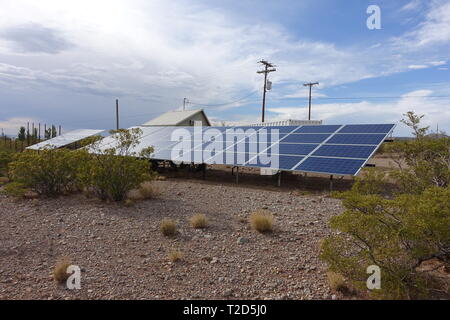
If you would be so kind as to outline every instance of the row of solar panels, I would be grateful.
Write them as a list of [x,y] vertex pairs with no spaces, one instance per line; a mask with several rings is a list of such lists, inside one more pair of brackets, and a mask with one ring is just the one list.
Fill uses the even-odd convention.
[[[140,143],[132,150],[137,153],[144,148],[150,146],[154,147],[153,159],[212,164],[225,164],[242,166],[271,168],[279,170],[300,171],[342,175],[356,175],[394,128],[394,124],[370,124],[368,125],[328,125],[306,126],[260,127],[203,127],[199,128],[189,127],[141,127],[143,134]],[[114,146],[115,142],[114,137],[106,137],[102,142],[100,149],[104,150]],[[278,161],[266,162],[267,158]]]
[[[152,159],[214,164],[225,164],[286,170],[345,175],[356,175],[394,128],[394,124],[369,124],[367,125],[335,125],[259,127],[140,127],[143,133],[140,142],[133,151],[137,153],[149,146],[155,147]],[[46,147],[55,148],[63,146],[102,132],[102,130],[79,129],[29,147],[36,150]],[[118,142],[110,135],[102,140],[100,150],[104,150],[113,147]]]
[[63,134],[58,136],[27,147],[26,149],[37,150],[47,148],[53,149],[62,147],[81,140],[86,138],[92,136],[99,134],[105,130],[85,129],[78,129]]

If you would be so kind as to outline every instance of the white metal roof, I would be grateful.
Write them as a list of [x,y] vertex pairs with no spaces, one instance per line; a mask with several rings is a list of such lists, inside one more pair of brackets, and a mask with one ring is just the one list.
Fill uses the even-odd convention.
[[198,113],[202,113],[206,119],[208,123],[206,124],[210,125],[209,120],[206,116],[202,109],[197,109],[193,110],[177,110],[168,112],[161,115],[143,124],[143,126],[176,126],[182,122],[190,118]]
[[28,147],[25,149],[30,149],[37,150],[45,148],[52,149],[58,148],[72,143],[94,135],[99,134],[105,130],[85,129],[77,129],[47,140],[41,142]]

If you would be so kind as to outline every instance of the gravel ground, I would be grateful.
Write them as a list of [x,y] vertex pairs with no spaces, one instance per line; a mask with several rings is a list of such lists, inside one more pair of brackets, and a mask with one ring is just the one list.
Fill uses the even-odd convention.
[[[53,199],[15,200],[0,194],[0,298],[5,299],[327,299],[336,298],[327,285],[325,265],[318,259],[319,241],[330,233],[326,223],[331,216],[342,212],[340,201],[321,195],[302,195],[296,191],[256,189],[228,185],[208,184],[197,181],[169,180],[154,182],[162,192],[158,199],[142,201],[131,207],[107,203],[77,195]],[[65,256],[82,269],[81,290],[69,290],[55,283],[52,277],[52,271],[56,261]],[[275,231],[270,234],[260,234],[250,229],[246,219],[252,211],[259,208],[271,210],[275,217]],[[173,239],[162,236],[159,227],[162,218],[174,218],[178,224],[178,233]],[[187,220],[195,213],[203,213],[209,218],[210,226],[204,230],[193,229]],[[171,263],[167,255],[171,248],[178,248],[183,254],[182,261]]]

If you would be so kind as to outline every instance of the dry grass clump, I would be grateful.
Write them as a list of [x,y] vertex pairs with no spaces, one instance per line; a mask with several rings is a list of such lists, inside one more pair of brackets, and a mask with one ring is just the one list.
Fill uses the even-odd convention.
[[262,233],[266,232],[270,232],[273,231],[273,226],[274,220],[273,216],[269,211],[265,210],[259,210],[254,212],[250,215],[249,220],[251,227],[255,230]]
[[137,201],[156,198],[160,193],[159,189],[151,182],[150,181],[146,181],[141,184],[139,188],[130,190],[127,194],[127,198],[131,200]]
[[126,199],[124,203],[124,204],[126,207],[130,207],[134,206],[135,202],[135,201],[130,199]]
[[140,186],[139,190],[144,199],[152,199],[157,197],[160,193],[160,192],[159,188],[149,181],[144,181]]
[[329,271],[328,273],[327,271],[327,276],[330,287],[333,291],[344,293],[347,293],[351,291],[346,284],[343,276],[337,273]]
[[54,268],[53,275],[55,281],[61,284],[62,284],[67,280],[70,275],[67,273],[67,269],[71,264],[70,260],[66,257],[63,257],[58,260]]
[[190,222],[193,228],[199,229],[206,228],[208,224],[208,220],[204,214],[196,213],[198,214],[194,214],[190,219]]
[[144,200],[144,198],[142,194],[139,189],[131,189],[127,194],[127,200],[136,201]]
[[162,232],[164,236],[169,236],[167,237],[174,236],[176,232],[176,223],[174,220],[165,218],[161,221],[161,225],[160,227]]
[[182,260],[182,256],[183,258],[182,252],[178,249],[172,248],[169,252],[168,257],[170,261],[174,263]]

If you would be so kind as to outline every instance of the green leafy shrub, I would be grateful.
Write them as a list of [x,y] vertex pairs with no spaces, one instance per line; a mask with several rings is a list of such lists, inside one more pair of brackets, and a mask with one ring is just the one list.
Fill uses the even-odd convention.
[[8,151],[4,151],[0,150],[0,176],[4,175],[3,176],[7,175],[8,165],[12,160],[13,156],[13,153]]
[[13,156],[13,161],[9,163],[9,175],[16,187],[28,188],[38,193],[50,196],[67,193],[79,189],[80,185],[78,178],[79,169],[86,159],[88,154],[84,151],[72,151],[65,149],[30,151],[18,153]]
[[371,292],[376,296],[387,298],[409,298],[426,297],[430,290],[427,281],[427,275],[416,270],[420,263],[434,257],[444,260],[448,259],[450,247],[450,188],[430,187],[420,194],[407,194],[399,195],[391,199],[387,199],[377,194],[363,194],[353,190],[341,195],[346,210],[343,214],[332,218],[329,225],[341,233],[330,237],[323,242],[321,256],[328,264],[331,271],[342,274],[353,282],[354,286],[361,289],[365,288],[367,276],[366,268],[371,265],[376,265],[380,267],[382,276],[382,288]]
[[24,185],[16,182],[13,182],[6,184],[3,189],[3,192],[11,196],[15,197],[20,198],[24,197],[25,194],[28,190]]
[[411,128],[415,137],[417,137],[413,140],[399,141],[384,146],[386,151],[397,165],[397,169],[391,172],[390,176],[395,179],[398,184],[399,192],[414,193],[419,193],[431,186],[445,187],[450,184],[450,138],[445,136],[427,135],[428,127],[420,127],[420,120],[424,116],[418,116],[411,112],[406,113],[407,118],[401,121]]
[[109,149],[101,149],[101,140],[89,145],[88,149],[91,155],[83,167],[80,177],[86,187],[96,194],[101,199],[106,200],[121,201],[125,199],[128,192],[133,189],[139,187],[141,183],[154,178],[154,173],[151,171],[150,164],[147,158],[153,151],[151,147],[145,149],[138,153],[133,150],[139,143],[143,131],[137,127],[129,130],[120,129],[120,130],[110,132],[115,141]]
[[[377,265],[381,271],[381,289],[371,290],[371,295],[378,298],[402,299],[409,298],[424,298],[439,292],[447,294],[439,281],[428,272],[421,270],[421,264],[434,258],[443,262],[448,261],[450,254],[450,198],[448,148],[448,142],[444,139],[430,139],[425,136],[426,131],[419,127],[418,117],[408,112],[409,122],[405,120],[412,127],[417,138],[411,141],[399,143],[390,148],[398,157],[399,168],[386,174],[371,170],[362,178],[358,179],[350,191],[337,194],[342,200],[345,210],[343,214],[331,218],[330,227],[338,232],[324,240],[321,247],[321,258],[328,263],[330,271],[340,274],[350,282],[352,287],[367,291],[366,281],[369,276],[366,272],[368,266]],[[386,192],[387,180],[393,178],[398,186],[397,191],[391,194]]]

